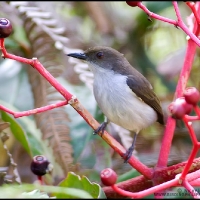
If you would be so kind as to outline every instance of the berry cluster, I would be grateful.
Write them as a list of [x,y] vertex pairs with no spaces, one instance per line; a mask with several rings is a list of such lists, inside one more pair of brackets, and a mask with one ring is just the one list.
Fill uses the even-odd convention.
[[178,98],[173,102],[168,107],[171,114],[174,119],[181,119],[185,116],[183,115],[189,115],[192,110],[194,106],[196,106],[200,99],[200,92],[194,87],[187,87],[184,92],[182,97]]

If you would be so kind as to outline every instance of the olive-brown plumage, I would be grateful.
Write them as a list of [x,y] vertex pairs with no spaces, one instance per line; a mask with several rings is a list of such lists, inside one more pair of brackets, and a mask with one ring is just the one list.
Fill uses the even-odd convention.
[[126,157],[125,162],[127,162],[132,154],[137,134],[139,133],[139,131],[149,126],[157,120],[160,124],[164,124],[163,115],[162,109],[158,98],[154,92],[152,87],[148,80],[138,71],[130,65],[130,64],[124,56],[124,55],[112,48],[108,47],[96,46],[98,47],[90,48],[83,53],[77,53],[67,54],[69,56],[84,60],[88,63],[90,70],[94,73],[94,78],[93,89],[95,98],[100,108],[105,115],[109,121],[102,124],[97,131],[104,130],[108,122],[110,121],[124,128],[136,133],[134,139],[133,143],[126,153]]

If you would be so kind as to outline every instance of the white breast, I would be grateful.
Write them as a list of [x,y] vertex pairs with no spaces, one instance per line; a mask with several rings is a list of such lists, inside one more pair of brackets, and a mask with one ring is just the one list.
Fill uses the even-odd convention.
[[110,121],[124,128],[138,133],[142,129],[147,127],[153,123],[157,120],[157,115],[155,111],[151,107],[146,104],[133,93],[131,89],[127,86],[126,81],[126,76],[115,74],[111,71],[106,70],[102,68],[98,73],[94,73],[94,82],[93,89],[95,98],[100,108]]

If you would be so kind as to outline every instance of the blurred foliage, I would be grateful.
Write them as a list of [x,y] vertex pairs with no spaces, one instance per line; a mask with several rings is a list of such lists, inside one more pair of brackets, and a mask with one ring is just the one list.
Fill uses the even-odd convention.
[[[183,62],[187,42],[185,32],[169,24],[154,19],[150,20],[144,12],[137,8],[130,7],[124,2],[82,2],[75,1],[67,2],[31,2],[0,2],[0,17],[8,18],[13,25],[14,33],[5,40],[6,47],[9,53],[29,58],[37,56],[40,61],[68,91],[76,96],[84,106],[99,122],[103,122],[103,116],[94,99],[90,85],[91,78],[88,71],[83,68],[83,63],[70,63],[65,53],[71,52],[75,49],[84,50],[89,47],[99,45],[111,46],[124,54],[131,64],[146,76],[154,88],[156,93],[161,100],[164,112],[167,118],[167,107],[172,100]],[[52,176],[45,176],[45,183],[55,185],[65,178],[70,169],[79,175],[84,175],[93,181],[101,185],[99,174],[101,170],[108,167],[112,168],[117,172],[120,182],[139,175],[128,164],[124,164],[123,160],[99,137],[92,134],[92,130],[73,108],[68,105],[61,109],[56,109],[45,116],[46,130],[40,125],[41,115],[32,116],[15,119],[2,112],[1,120],[11,123],[11,133],[15,136],[15,140],[8,146],[16,163],[23,183],[32,183],[37,179],[29,169],[31,157],[36,154],[44,154],[54,164],[54,171]],[[27,66],[12,60],[0,59],[0,104],[18,112],[32,109],[39,105],[46,105],[61,98],[46,82],[31,66]],[[156,123],[139,134],[136,145],[136,156],[145,164],[151,167],[155,166],[157,159],[164,128]],[[186,160],[191,150],[191,143],[187,131],[181,123],[175,133],[169,159],[169,165],[178,163]],[[173,19],[177,19],[171,2],[144,2],[148,9],[158,14]],[[200,89],[199,51],[198,50],[188,84],[190,86],[194,86]],[[53,132],[47,128],[53,125],[57,127],[58,123],[55,119],[58,115],[62,117],[65,124],[69,140],[64,139],[65,132],[58,128]],[[126,136],[128,141],[133,139],[129,134],[121,136],[115,128],[108,127],[111,134],[126,147],[131,143],[123,143]],[[180,9],[182,17],[186,24],[190,11],[183,2],[179,2]],[[2,161],[0,167],[9,166],[9,160],[6,154],[1,157]],[[60,160],[61,154],[66,160],[66,169]],[[198,123],[194,125],[196,133],[200,133],[200,128]],[[50,138],[45,135],[51,131]],[[29,6],[29,12],[25,11]],[[61,152],[64,147],[65,151]]]
[[[54,198],[59,198],[60,195],[67,196],[71,195],[70,196],[75,199],[77,198],[81,199],[82,198],[92,198],[92,196],[87,192],[80,189],[62,187],[54,186],[43,185],[35,184],[24,184],[20,185],[13,185],[13,187],[11,187],[8,185],[4,185],[1,189],[1,195],[6,198],[34,198],[32,199],[40,198],[51,198],[56,199]],[[48,196],[53,193],[55,194],[53,195],[51,195],[51,197]]]

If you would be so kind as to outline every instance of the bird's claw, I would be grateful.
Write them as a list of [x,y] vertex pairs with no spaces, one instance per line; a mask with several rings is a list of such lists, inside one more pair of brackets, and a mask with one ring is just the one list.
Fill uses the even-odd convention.
[[131,146],[126,152],[123,157],[124,159],[124,163],[128,163],[128,162],[131,157],[134,150],[134,147]]
[[107,122],[103,122],[96,130],[95,129],[93,134],[95,135],[99,133],[101,133],[100,136],[102,137],[104,133],[104,129],[105,130],[108,123]]
[[123,157],[124,159],[124,163],[127,163],[131,157],[133,152],[135,148],[135,144],[137,136],[137,132],[136,134],[135,132],[132,144],[126,152]]

